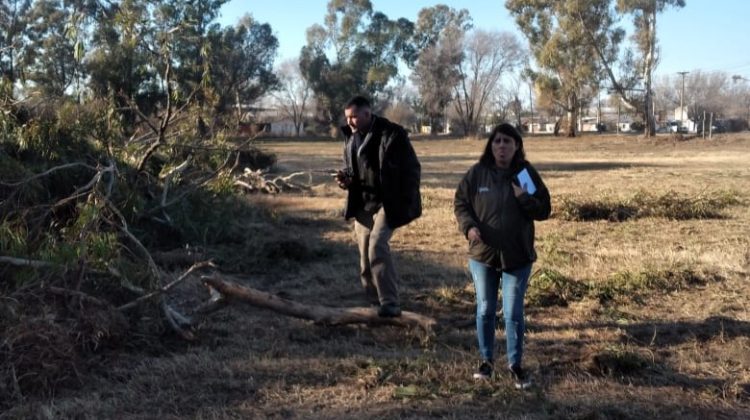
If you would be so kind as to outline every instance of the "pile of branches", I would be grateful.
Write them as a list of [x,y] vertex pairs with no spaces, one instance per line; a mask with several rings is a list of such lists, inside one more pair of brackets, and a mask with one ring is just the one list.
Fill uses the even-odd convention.
[[[0,410],[31,397],[54,395],[58,388],[79,385],[88,367],[101,360],[97,355],[129,347],[136,351],[150,345],[158,349],[164,335],[194,341],[203,315],[223,306],[228,294],[255,305],[278,311],[324,323],[370,322],[384,324],[372,309],[342,311],[280,302],[273,296],[219,282],[222,277],[210,251],[184,245],[224,246],[246,240],[247,231],[238,231],[232,221],[263,214],[251,208],[239,193],[277,193],[310,189],[312,173],[270,174],[276,157],[254,147],[254,138],[229,138],[226,130],[205,124],[200,108],[190,108],[192,95],[178,106],[170,101],[149,116],[123,97],[135,125],[126,129],[119,125],[112,103],[99,101],[86,104],[42,101],[35,105],[0,102]],[[179,289],[201,278],[209,287],[207,297],[185,299]],[[430,325],[430,320],[406,317],[389,323]]]
[[[241,175],[237,176],[234,181],[234,185],[242,188],[244,192],[254,193],[258,192],[272,194],[277,194],[283,192],[309,190],[312,183],[312,176],[310,172],[297,172],[287,175],[271,176],[266,171],[259,169],[254,170],[249,168],[245,168]],[[307,177],[307,184],[294,182],[301,177]]]
[[[154,250],[185,238],[189,230],[222,206],[212,205],[211,199],[222,199],[222,185],[230,185],[236,174],[259,168],[244,166],[255,160],[270,164],[276,159],[252,146],[253,138],[232,142],[190,129],[196,113],[185,105],[165,109],[155,116],[146,116],[133,105],[132,110],[139,119],[126,136],[115,125],[104,103],[91,103],[88,107],[69,103],[35,106],[13,103],[0,112],[0,313],[0,409],[33,395],[52,396],[58,387],[78,385],[92,354],[131,345],[133,333],[157,341],[166,333],[193,341],[200,308],[179,308],[171,296],[178,285],[217,269],[208,257],[180,266],[156,263]],[[224,195],[225,199],[235,193],[231,187]]]
[[[126,196],[134,191],[125,187],[130,176],[137,183],[144,180],[142,175],[122,173],[113,159],[105,165],[77,162],[60,165],[18,181],[0,183],[3,192],[2,251],[0,258],[0,275],[3,279],[0,289],[0,400],[7,402],[21,400],[30,394],[52,395],[57,387],[79,383],[79,372],[86,367],[86,355],[121,346],[142,319],[162,320],[158,325],[149,327],[158,334],[167,329],[188,340],[194,339],[192,319],[169,302],[168,294],[175,286],[194,275],[196,271],[215,267],[210,261],[198,262],[178,276],[158,266],[132,225],[156,220],[170,224],[169,206],[179,201],[168,194],[172,176],[187,165],[167,173],[161,185],[164,192],[153,206],[142,212],[126,215],[122,208],[128,203]],[[89,180],[62,197],[52,196],[46,201],[32,195],[28,191],[42,191],[48,195],[57,188],[51,184],[50,177],[70,178],[59,173],[72,170],[89,171]],[[176,189],[176,194],[183,197],[196,187],[192,185]]]

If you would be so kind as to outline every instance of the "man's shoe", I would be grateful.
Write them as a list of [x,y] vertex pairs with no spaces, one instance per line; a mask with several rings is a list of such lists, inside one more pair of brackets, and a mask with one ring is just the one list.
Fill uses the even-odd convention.
[[397,317],[401,315],[401,310],[398,304],[391,303],[387,303],[380,306],[378,310],[378,316],[383,317]]
[[479,365],[477,371],[473,375],[474,380],[475,379],[488,380],[492,378],[493,365],[491,361],[485,360]]
[[509,370],[513,379],[515,388],[520,390],[524,390],[529,388],[533,385],[531,379],[522,368],[518,365],[510,365]]

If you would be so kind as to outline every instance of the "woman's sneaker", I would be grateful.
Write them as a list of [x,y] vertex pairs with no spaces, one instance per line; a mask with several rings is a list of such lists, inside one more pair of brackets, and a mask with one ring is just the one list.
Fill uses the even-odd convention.
[[473,379],[478,379],[489,380],[492,376],[493,367],[492,362],[488,361],[489,360],[484,360],[479,366],[477,370],[473,375]]
[[531,379],[522,368],[518,365],[510,365],[509,370],[513,379],[515,388],[522,390],[530,388],[532,385]]

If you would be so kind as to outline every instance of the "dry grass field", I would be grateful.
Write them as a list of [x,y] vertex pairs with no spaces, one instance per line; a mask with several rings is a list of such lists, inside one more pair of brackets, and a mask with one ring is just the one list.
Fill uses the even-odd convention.
[[[413,142],[423,166],[423,217],[396,233],[392,242],[401,279],[403,308],[436,317],[441,326],[431,335],[396,327],[321,326],[240,304],[211,315],[200,328],[198,344],[175,344],[168,354],[144,351],[122,354],[93,373],[78,389],[65,391],[44,403],[30,403],[6,413],[6,417],[67,418],[189,418],[212,419],[259,418],[566,418],[589,419],[652,418],[750,418],[750,134],[684,141],[662,136],[654,140],[610,135],[567,139],[536,137],[525,140],[528,159],[539,169],[553,197],[553,218],[537,224],[537,261],[527,297],[526,363],[537,384],[530,392],[516,391],[503,372],[491,382],[476,383],[470,376],[478,361],[473,320],[473,289],[466,269],[465,240],[457,231],[452,208],[454,189],[463,173],[477,160],[485,141],[420,139]],[[339,214],[345,195],[323,173],[315,173],[308,193],[249,196],[250,204],[264,208],[273,222],[262,231],[265,246],[275,246],[273,264],[232,273],[239,282],[306,303],[335,306],[362,306],[354,232]],[[339,167],[341,142],[263,141],[261,146],[278,154],[278,172],[321,170]],[[504,360],[504,334],[501,322],[497,330],[499,360]]]

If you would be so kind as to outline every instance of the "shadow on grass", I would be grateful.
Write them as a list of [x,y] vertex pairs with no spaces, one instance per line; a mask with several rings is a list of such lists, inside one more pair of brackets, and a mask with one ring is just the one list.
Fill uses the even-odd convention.
[[541,172],[553,171],[560,172],[602,171],[624,169],[660,167],[662,165],[629,162],[603,161],[599,162],[595,161],[587,161],[585,162],[543,162],[534,164],[535,168]]
[[[712,376],[717,372],[727,373],[722,365],[728,363],[738,369],[746,368],[750,362],[743,347],[750,337],[750,322],[714,315],[701,321],[657,321],[635,322],[626,324],[611,322],[586,322],[578,324],[560,324],[550,325],[533,323],[527,327],[534,332],[578,330],[592,330],[620,332],[619,339],[611,340],[604,347],[601,340],[588,333],[586,339],[569,339],[562,343],[551,340],[534,340],[529,343],[532,350],[543,356],[539,371],[551,378],[578,374],[588,377],[594,376],[608,379],[624,385],[651,389],[660,388],[671,388],[677,390],[687,390],[750,409],[750,383],[740,383],[742,376],[734,369],[728,380]],[[682,361],[675,360],[674,355],[681,351],[691,351],[702,352],[703,361],[708,363],[699,375],[692,375],[681,372]],[[740,339],[722,350],[723,354],[717,354],[705,347],[711,343],[725,343]],[[710,416],[729,415],[733,411],[717,409]],[[685,349],[692,343],[696,348]]]
[[612,322],[593,322],[577,324],[562,324],[548,325],[536,323],[527,324],[528,329],[540,332],[547,331],[561,331],[573,329],[622,329],[625,333],[623,341],[632,341],[639,345],[654,347],[662,347],[673,346],[693,341],[704,342],[716,339],[722,340],[743,337],[750,337],[750,322],[738,320],[721,316],[713,316],[700,321],[664,321],[620,323]]

